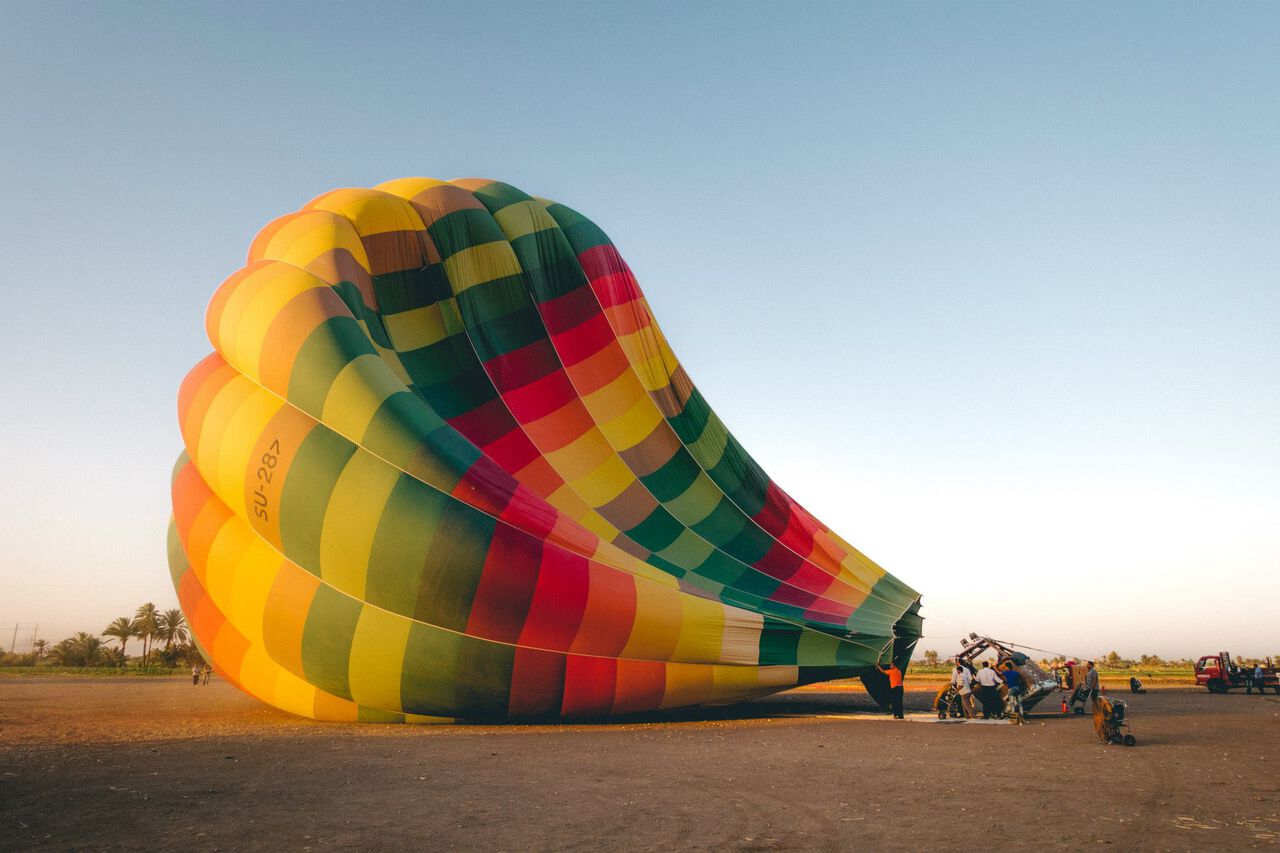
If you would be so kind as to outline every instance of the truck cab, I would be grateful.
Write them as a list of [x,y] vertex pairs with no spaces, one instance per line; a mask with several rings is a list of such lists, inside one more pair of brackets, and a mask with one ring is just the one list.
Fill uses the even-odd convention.
[[1230,655],[1224,652],[1218,654],[1199,658],[1195,666],[1195,674],[1197,686],[1206,686],[1211,693],[1226,693],[1231,684],[1230,669]]

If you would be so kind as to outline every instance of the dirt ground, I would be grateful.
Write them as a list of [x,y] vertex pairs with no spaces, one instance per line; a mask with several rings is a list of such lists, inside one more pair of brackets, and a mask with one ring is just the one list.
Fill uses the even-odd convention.
[[0,680],[0,849],[666,850],[670,849],[807,850],[954,849],[961,846],[1039,849],[1182,850],[1280,848],[1280,696],[1213,695],[1191,688],[1157,689],[1128,699],[1136,748],[1099,745],[1087,718],[1064,717],[1046,703],[1028,725],[939,723],[926,713],[932,691],[908,692],[908,722],[886,720],[861,692],[839,687],[808,688],[733,708],[601,724],[413,727],[314,723],[267,708],[222,682],[194,689],[186,679],[33,679]]

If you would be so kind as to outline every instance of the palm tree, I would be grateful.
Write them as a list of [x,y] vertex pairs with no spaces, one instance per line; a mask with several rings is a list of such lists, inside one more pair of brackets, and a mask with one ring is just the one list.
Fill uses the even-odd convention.
[[102,636],[111,637],[118,640],[120,644],[120,654],[124,655],[127,641],[136,635],[138,627],[137,620],[124,616],[116,619],[103,630]]
[[157,618],[157,626],[156,637],[165,640],[165,653],[169,652],[175,642],[182,643],[186,642],[188,634],[184,616],[180,609],[170,609],[160,614]]
[[147,665],[149,657],[149,652],[152,641],[158,630],[159,611],[153,603],[148,602],[137,609],[136,614],[137,627],[135,635],[143,640],[143,667]]
[[43,639],[37,639],[33,644],[33,652],[37,661],[44,659],[48,645],[48,641]]
[[102,644],[101,639],[83,632],[78,632],[74,637],[62,640],[51,649],[50,656],[54,662],[64,666],[93,666],[101,662],[102,652]]

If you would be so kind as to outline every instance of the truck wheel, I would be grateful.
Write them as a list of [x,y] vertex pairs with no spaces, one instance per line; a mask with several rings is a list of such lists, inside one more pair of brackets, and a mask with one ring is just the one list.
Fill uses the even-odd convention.
[[1217,694],[1224,694],[1229,691],[1225,682],[1219,679],[1212,679],[1207,684],[1209,692]]

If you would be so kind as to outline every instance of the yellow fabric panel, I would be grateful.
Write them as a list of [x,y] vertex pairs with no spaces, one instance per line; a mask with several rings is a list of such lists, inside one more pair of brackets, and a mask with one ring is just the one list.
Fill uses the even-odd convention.
[[757,667],[718,665],[712,665],[711,669],[712,677],[712,687],[708,701],[712,703],[724,703],[739,700],[757,692],[759,688]]
[[558,227],[555,221],[545,209],[535,201],[529,200],[506,206],[493,215],[495,219],[504,233],[508,241],[514,241],[518,238],[537,231],[554,229]]
[[601,429],[612,445],[619,451],[627,450],[639,444],[664,422],[663,416],[648,396],[638,400],[628,411],[613,420],[601,425]]
[[336,250],[347,250],[366,271],[371,268],[362,242],[352,223],[342,215],[329,211],[315,210],[298,214],[281,226],[254,260],[263,259],[274,259],[300,267],[306,268],[318,258]]
[[636,584],[636,619],[629,637],[619,657],[663,661],[670,660],[677,644],[681,628],[682,610],[680,600],[684,594],[672,589],[664,589],[648,584]]
[[[413,383],[398,354],[395,350],[385,348],[376,342],[371,340],[372,345],[380,357],[401,383],[407,387]],[[362,321],[362,326],[366,325]]]
[[241,633],[252,643],[263,644],[262,614],[273,583],[283,558],[265,542],[254,536],[249,547],[241,556],[240,567],[234,578],[228,608],[223,609],[228,617],[233,619]]
[[620,535],[620,531],[593,509],[580,518],[576,519],[581,525],[602,539],[611,541]]
[[621,494],[635,478],[622,459],[615,455],[610,455],[600,466],[584,477],[573,481],[571,487],[590,505],[596,507],[603,506]]
[[[226,434],[226,426],[236,411],[255,390],[255,386],[241,377],[236,377],[221,388],[210,404],[200,429],[200,436],[196,452],[192,457],[195,466],[211,489],[230,506],[242,504],[243,498],[227,500],[228,494],[226,486],[219,478],[221,450]],[[237,479],[242,482],[243,466]],[[240,481],[232,487],[239,489]]]
[[278,665],[269,658],[260,646],[250,645],[242,659],[238,679],[239,686],[251,694],[260,698],[271,697],[265,700],[275,705],[277,674],[281,671]]
[[320,553],[320,576],[325,582],[357,599],[363,599],[372,544],[387,500],[402,475],[400,471],[367,452],[358,449],[343,469],[329,499],[321,532]]
[[[300,294],[313,289],[330,288],[323,280],[306,271],[281,262],[268,262],[268,266],[258,272],[267,280],[264,285],[242,310],[234,315],[229,309],[224,312],[221,324],[222,339],[213,343],[228,362],[252,376],[258,375],[263,343],[270,325],[274,322],[282,308]],[[317,322],[328,316],[317,311]]]
[[598,468],[605,461],[616,454],[599,430],[591,429],[557,451],[546,452],[543,456],[566,482],[572,482],[585,477]]
[[663,709],[685,705],[701,704],[707,701],[711,695],[713,679],[710,666],[697,664],[675,663],[668,663],[665,669],[666,679],[664,695],[661,705]]
[[649,400],[651,406],[652,402],[634,377],[625,370],[616,377],[593,392],[582,397],[584,403],[598,422],[614,419],[634,407],[637,401],[641,399]]
[[361,612],[352,642],[349,660],[349,686],[353,700],[360,704],[386,710],[399,712],[403,710],[401,702],[401,677],[405,650],[410,632],[411,620],[372,606],[364,606]]
[[[383,319],[386,330],[391,342],[400,351],[416,350],[438,342],[448,336],[450,332],[443,314],[445,302],[393,314],[384,315]],[[453,298],[446,301],[453,304]]]
[[206,568],[203,585],[209,597],[219,604],[219,608],[227,618],[239,627],[229,611],[234,610],[234,579],[245,570],[242,565],[244,556],[256,538],[246,525],[235,523],[234,519],[222,526],[213,539],[206,560]]
[[377,355],[365,354],[353,359],[344,366],[333,381],[326,396],[320,420],[330,428],[356,443],[360,443],[371,420],[385,399],[393,394],[407,389]]
[[237,515],[247,518],[248,514],[244,484],[246,476],[255,480],[259,459],[252,454],[260,437],[284,404],[281,400],[250,385],[250,391],[227,422],[219,453],[220,460],[216,480],[219,487],[216,491],[220,497]]
[[447,182],[431,178],[416,177],[392,180],[376,185],[375,189],[409,200],[429,189],[447,184]]
[[459,294],[469,288],[501,277],[520,274],[521,270],[509,243],[503,239],[463,249],[443,261],[444,268],[454,294]]
[[274,704],[283,710],[305,717],[313,717],[317,689],[286,669],[280,668],[276,671]]
[[720,603],[686,594],[679,597],[682,610],[679,636],[671,659],[679,661],[714,661],[721,660],[725,622],[725,606]]
[[352,222],[361,236],[401,231],[425,231],[425,226],[416,211],[405,199],[392,194],[371,189],[359,189],[352,188],[336,190],[319,197],[307,205],[307,209],[329,210],[344,216]]

